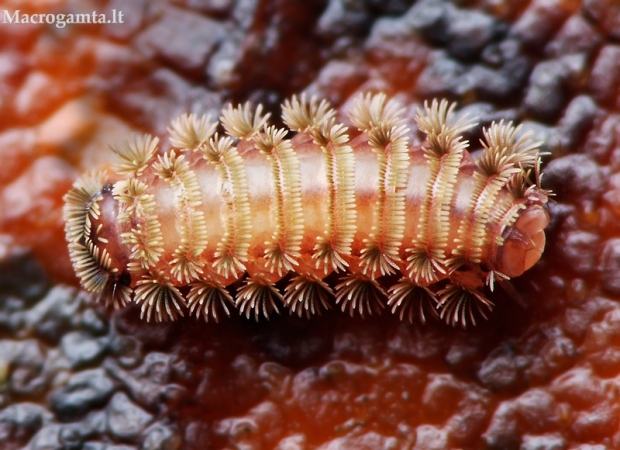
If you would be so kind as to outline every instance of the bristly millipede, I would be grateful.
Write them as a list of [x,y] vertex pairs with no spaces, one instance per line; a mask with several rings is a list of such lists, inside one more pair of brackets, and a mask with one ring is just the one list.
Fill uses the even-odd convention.
[[[465,118],[456,118],[448,101],[434,101],[417,114],[416,123],[427,139],[418,147],[410,147],[402,110],[382,94],[360,96],[348,117],[360,134],[350,141],[347,127],[337,121],[327,102],[294,97],[283,105],[284,130],[270,125],[260,106],[254,110],[248,105],[224,109],[219,123],[194,115],[182,115],[169,128],[171,150],[160,153],[158,138],[146,135],[112,148],[120,159],[112,171],[101,170],[84,174],[65,197],[66,235],[72,262],[84,288],[118,308],[136,301],[145,319],[172,320],[187,313],[217,320],[235,307],[247,317],[268,316],[284,305],[294,314],[310,316],[335,303],[352,314],[380,312],[385,306],[409,321],[418,316],[423,322],[428,311],[453,325],[472,323],[494,305],[483,293],[484,287],[522,274],[541,258],[549,216],[544,208],[549,193],[540,187],[538,144],[509,123],[498,122],[483,130],[483,149],[476,162],[470,155],[461,134],[474,125]],[[340,281],[327,283],[326,276],[336,273]],[[284,290],[275,285],[284,278]]]

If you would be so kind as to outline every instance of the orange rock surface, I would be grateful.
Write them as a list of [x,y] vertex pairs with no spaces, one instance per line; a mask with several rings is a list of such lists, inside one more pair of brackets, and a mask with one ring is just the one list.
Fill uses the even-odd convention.
[[[158,326],[137,321],[137,311],[107,312],[120,332],[137,338],[143,352],[170,354],[175,363],[164,374],[184,395],[167,392],[149,401],[152,409],[182,430],[182,448],[323,449],[433,448],[518,449],[620,448],[620,44],[620,8],[611,0],[466,1],[458,4],[436,0],[264,2],[254,1],[198,0],[81,2],[52,0],[37,2],[4,1],[3,9],[34,13],[124,10],[126,23],[98,25],[6,24],[0,25],[0,261],[27,250],[32,252],[55,282],[75,284],[64,241],[61,207],[63,196],[79,172],[108,162],[111,156],[107,146],[136,132],[162,133],[171,119],[184,111],[217,114],[224,103],[252,100],[275,112],[282,99],[306,89],[344,108],[355,93],[378,89],[412,107],[433,96],[453,99],[485,125],[503,118],[523,123],[545,142],[544,184],[556,193],[547,234],[547,249],[539,264],[513,283],[521,299],[520,304],[500,289],[490,296],[497,306],[487,322],[462,331],[437,322],[408,324],[388,315],[361,320],[335,310],[311,320],[283,317],[256,323],[236,317],[213,325],[190,320]],[[109,363],[104,369],[121,383],[130,383],[138,370]]]

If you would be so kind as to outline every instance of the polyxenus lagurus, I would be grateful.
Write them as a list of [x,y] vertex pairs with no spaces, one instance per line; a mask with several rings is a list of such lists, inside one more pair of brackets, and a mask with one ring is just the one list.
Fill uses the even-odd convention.
[[[544,207],[549,193],[540,187],[540,145],[511,124],[500,121],[483,130],[482,151],[475,162],[461,134],[474,125],[464,117],[457,118],[447,101],[432,101],[416,114],[417,127],[427,136],[421,146],[410,146],[403,110],[383,94],[358,96],[349,116],[358,136],[350,140],[348,128],[336,120],[336,114],[326,101],[294,97],[283,105],[282,119],[288,128],[281,129],[269,124],[259,105],[255,110],[249,105],[225,108],[218,123],[205,116],[183,115],[172,122],[169,130],[171,150],[161,153],[158,138],[146,135],[112,148],[119,158],[113,170],[98,170],[83,175],[65,197],[66,236],[72,263],[83,287],[118,308],[135,301],[141,308],[141,318],[171,321],[188,312],[209,321],[231,313],[234,308],[247,317],[267,316],[284,306],[294,314],[310,316],[336,303],[344,311],[366,315],[387,308],[411,322],[417,315],[423,322],[429,312],[453,325],[474,323],[478,314],[484,317],[494,304],[484,295],[485,286],[520,275],[538,261],[545,246],[544,230],[550,219]],[[335,273],[340,281],[329,283],[324,278]],[[287,283],[282,291],[276,283],[284,278]]]

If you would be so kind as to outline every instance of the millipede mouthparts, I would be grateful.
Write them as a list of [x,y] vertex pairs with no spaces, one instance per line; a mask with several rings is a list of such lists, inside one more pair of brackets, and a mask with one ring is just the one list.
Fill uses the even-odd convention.
[[336,114],[326,101],[294,97],[283,105],[282,119],[287,128],[271,126],[260,105],[254,109],[248,104],[223,110],[219,123],[205,116],[183,115],[170,123],[170,151],[159,152],[159,138],[144,134],[111,149],[119,156],[113,170],[101,169],[84,174],[65,196],[65,229],[72,263],[83,287],[116,308],[135,302],[141,306],[141,317],[158,321],[173,320],[188,313],[215,322],[235,309],[247,317],[267,317],[285,307],[293,314],[311,316],[336,304],[344,311],[363,316],[387,308],[407,321],[433,314],[451,324],[465,326],[491,310],[494,304],[483,294],[486,286],[518,276],[538,262],[545,245],[544,229],[550,221],[544,206],[550,193],[540,187],[540,146],[511,123],[498,122],[483,130],[482,152],[474,162],[461,135],[475,124],[454,115],[454,105],[436,99],[417,112],[416,123],[426,137],[421,146],[410,146],[403,110],[383,94],[359,96],[349,115],[357,136],[350,140],[348,127],[336,121]]

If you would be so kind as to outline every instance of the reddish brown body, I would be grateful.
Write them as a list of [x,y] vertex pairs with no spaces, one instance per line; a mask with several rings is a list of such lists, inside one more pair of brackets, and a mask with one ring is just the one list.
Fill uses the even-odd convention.
[[[85,288],[102,294],[119,306],[133,300],[141,304],[146,317],[161,320],[182,315],[185,307],[208,320],[235,305],[246,315],[267,315],[282,303],[301,316],[329,306],[333,294],[343,309],[363,314],[381,310],[386,298],[393,311],[411,319],[418,310],[424,320],[423,302],[429,302],[449,323],[475,322],[473,311],[492,306],[482,293],[485,283],[520,275],[538,260],[544,247],[544,230],[549,218],[543,207],[548,195],[528,178],[539,163],[538,147],[526,137],[518,138],[512,125],[497,124],[486,132],[485,154],[478,163],[471,158],[459,136],[470,124],[453,120],[446,103],[435,103],[417,118],[419,127],[429,136],[420,148],[410,148],[399,110],[380,95],[361,99],[351,117],[362,133],[349,143],[345,127],[336,123],[326,104],[294,100],[285,105],[284,122],[297,133],[290,141],[284,137],[287,131],[268,127],[259,110],[254,115],[248,107],[226,110],[222,119],[228,138],[215,134],[215,124],[193,116],[183,116],[170,129],[173,150],[157,157],[157,140],[146,137],[117,150],[122,160],[114,174],[93,175],[80,182],[67,196],[67,237],[75,266]],[[334,289],[321,280],[334,271],[342,273],[342,281]],[[379,277],[397,274],[401,280],[385,291]],[[234,300],[227,287],[244,276],[245,280]],[[274,285],[284,277],[291,278],[283,293]]]

